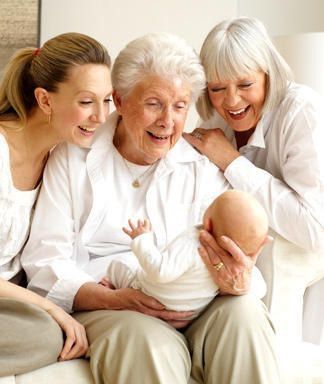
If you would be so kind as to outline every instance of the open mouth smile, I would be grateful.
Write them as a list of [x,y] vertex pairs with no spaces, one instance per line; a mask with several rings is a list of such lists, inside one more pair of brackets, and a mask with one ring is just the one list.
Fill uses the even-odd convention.
[[165,136],[159,136],[147,131],[148,134],[155,139],[159,140],[163,141],[161,140],[166,140],[170,137],[169,135]]
[[251,106],[247,106],[247,107],[239,109],[234,111],[235,110],[227,110],[230,115],[234,117],[242,116],[249,108]]
[[93,127],[82,126],[78,126],[82,131],[92,133],[97,129]]

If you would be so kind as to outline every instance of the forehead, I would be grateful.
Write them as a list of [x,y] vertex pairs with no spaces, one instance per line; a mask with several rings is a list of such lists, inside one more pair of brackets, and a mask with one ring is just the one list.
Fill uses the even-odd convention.
[[67,80],[59,84],[58,88],[62,90],[70,90],[70,92],[75,93],[86,91],[97,93],[98,92],[102,92],[111,93],[111,85],[110,72],[109,68],[105,65],[99,64],[85,64],[83,65],[78,65],[71,67],[68,73]]
[[212,78],[214,79],[208,82],[210,83],[230,83],[228,82],[234,83],[238,83],[242,82],[247,81],[263,82],[266,76],[264,72],[260,71],[250,71],[243,74],[242,73],[237,75],[237,77],[232,77],[228,78],[222,77],[224,78],[216,78],[218,77]]
[[191,89],[190,85],[179,77],[175,77],[168,79],[155,75],[147,76],[136,85],[131,93],[143,99],[151,97],[163,98],[182,99],[190,99],[191,95]]

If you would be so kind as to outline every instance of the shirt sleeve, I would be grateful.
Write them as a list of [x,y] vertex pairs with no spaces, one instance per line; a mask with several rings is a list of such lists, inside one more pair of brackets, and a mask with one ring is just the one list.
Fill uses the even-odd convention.
[[322,148],[324,140],[324,123],[315,110],[311,105],[305,105],[294,113],[287,113],[285,118],[282,122],[279,141],[280,149],[280,168],[278,177],[267,171],[256,166],[243,156],[238,157],[226,169],[224,175],[233,187],[247,191],[254,195],[261,203],[266,210],[269,218],[270,226],[279,234],[286,239],[303,248],[314,251],[324,249],[324,152]]
[[150,280],[161,283],[167,283],[175,280],[188,270],[192,266],[194,249],[188,249],[188,242],[186,242],[182,235],[178,236],[171,244],[161,251],[155,246],[152,232],[136,237],[131,243],[131,247],[141,266]]
[[91,276],[83,271],[76,261],[80,256],[80,252],[85,252],[85,249],[78,248],[77,235],[75,231],[75,221],[73,215],[74,211],[72,202],[67,155],[66,150],[67,146],[62,146],[51,155],[44,174],[43,183],[37,203],[32,225],[30,236],[22,255],[21,260],[29,281],[28,288],[50,299],[68,312],[72,312],[74,297],[81,286],[85,283],[94,280]]

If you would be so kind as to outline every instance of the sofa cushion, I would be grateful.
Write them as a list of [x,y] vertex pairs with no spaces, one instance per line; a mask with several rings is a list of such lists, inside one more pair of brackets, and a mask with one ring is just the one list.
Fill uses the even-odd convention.
[[17,375],[15,381],[0,381],[0,384],[58,384],[56,383],[65,384],[94,384],[92,377],[88,360],[82,359],[77,359],[69,361],[55,363],[28,373]]

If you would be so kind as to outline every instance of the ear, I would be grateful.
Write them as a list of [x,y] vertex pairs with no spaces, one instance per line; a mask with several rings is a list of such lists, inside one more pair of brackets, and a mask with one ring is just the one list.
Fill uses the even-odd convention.
[[115,89],[112,94],[113,99],[116,110],[117,111],[120,116],[121,114],[122,100],[120,96],[119,95]]
[[203,226],[206,231],[210,233],[212,233],[213,228],[212,227],[212,221],[205,213],[203,220]]
[[34,95],[36,100],[39,107],[46,115],[50,115],[52,110],[51,105],[50,95],[48,91],[46,89],[39,87],[37,87],[34,91]]

